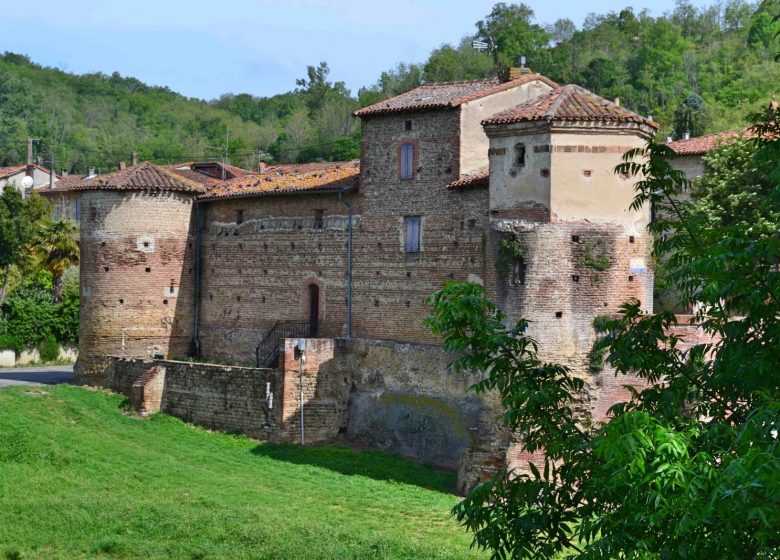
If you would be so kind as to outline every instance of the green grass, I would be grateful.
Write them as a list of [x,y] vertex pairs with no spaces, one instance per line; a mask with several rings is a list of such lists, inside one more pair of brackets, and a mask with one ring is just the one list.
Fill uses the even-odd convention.
[[470,537],[448,514],[458,499],[447,491],[455,484],[454,475],[377,452],[357,452],[338,446],[297,447],[261,444],[247,438],[209,432],[161,414],[143,420],[123,414],[121,396],[67,386],[42,388],[16,387],[0,390],[0,558],[142,558],[146,559],[267,558],[457,558],[480,557],[469,548]]

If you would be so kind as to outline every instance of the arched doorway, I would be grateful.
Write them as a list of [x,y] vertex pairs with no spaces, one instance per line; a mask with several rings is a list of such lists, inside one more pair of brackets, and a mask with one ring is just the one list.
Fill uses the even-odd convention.
[[319,318],[320,299],[320,290],[318,285],[313,283],[308,285],[309,315],[309,336],[314,337],[318,336],[318,332],[320,317]]

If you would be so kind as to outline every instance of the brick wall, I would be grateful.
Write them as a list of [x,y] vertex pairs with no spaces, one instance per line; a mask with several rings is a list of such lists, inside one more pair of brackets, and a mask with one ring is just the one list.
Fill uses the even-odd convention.
[[107,191],[82,192],[80,234],[81,259],[80,270],[81,299],[80,304],[79,362],[76,368],[78,377],[89,377],[90,361],[105,355],[123,355],[131,357],[149,357],[159,352],[165,355],[184,356],[188,354],[193,334],[194,254],[191,230],[192,199],[190,195],[167,192]]

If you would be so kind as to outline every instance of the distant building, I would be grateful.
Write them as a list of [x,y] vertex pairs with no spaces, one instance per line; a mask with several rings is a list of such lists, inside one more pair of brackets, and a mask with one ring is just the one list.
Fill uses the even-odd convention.
[[[7,187],[12,186],[21,192],[23,197],[27,197],[34,188],[49,184],[51,177],[51,171],[36,164],[20,164],[20,165],[5,167],[0,167],[0,193]],[[24,187],[22,181],[27,176],[32,177],[32,185],[28,188]]]

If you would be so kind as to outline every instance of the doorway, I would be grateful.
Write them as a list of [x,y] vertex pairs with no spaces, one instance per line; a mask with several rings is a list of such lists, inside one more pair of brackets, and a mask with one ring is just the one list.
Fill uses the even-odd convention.
[[309,284],[308,288],[309,306],[309,336],[316,337],[318,333],[319,319],[319,310],[320,290],[318,285],[314,284]]

